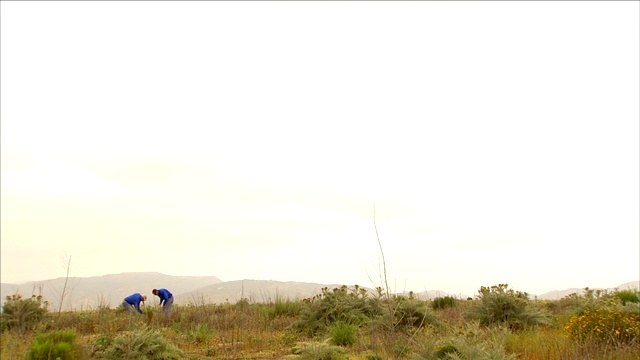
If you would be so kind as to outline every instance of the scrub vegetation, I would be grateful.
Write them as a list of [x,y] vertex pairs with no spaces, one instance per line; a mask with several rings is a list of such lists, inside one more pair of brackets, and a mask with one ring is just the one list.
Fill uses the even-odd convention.
[[451,297],[422,300],[411,294],[404,296],[390,294],[381,288],[371,291],[358,286],[323,289],[316,297],[305,299],[277,299],[262,304],[245,298],[236,303],[208,304],[201,302],[174,306],[168,317],[158,309],[145,308],[144,314],[133,315],[120,308],[101,307],[95,310],[75,311],[49,311],[46,300],[36,296],[27,299],[15,294],[7,298],[2,308],[1,359],[12,359],[283,359],[320,360],[342,359],[367,360],[396,359],[420,360],[443,359],[607,359],[640,359],[640,305],[637,292],[625,290],[611,292],[587,290],[583,295],[573,294],[557,301],[530,299],[527,293],[512,289],[506,284],[481,287],[474,299],[458,299]]

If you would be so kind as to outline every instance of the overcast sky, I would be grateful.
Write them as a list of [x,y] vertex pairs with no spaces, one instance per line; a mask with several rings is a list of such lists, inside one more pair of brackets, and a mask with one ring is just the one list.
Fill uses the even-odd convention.
[[397,291],[441,290],[455,294],[474,294],[480,287],[503,283],[533,294],[573,287],[609,287],[640,279],[639,2],[627,2],[5,2],[1,2],[1,282],[10,283],[65,277],[65,259],[71,258],[71,276],[95,276],[125,272],[158,272],[170,275],[209,275],[225,281],[251,279],[381,286],[384,253],[388,284]]

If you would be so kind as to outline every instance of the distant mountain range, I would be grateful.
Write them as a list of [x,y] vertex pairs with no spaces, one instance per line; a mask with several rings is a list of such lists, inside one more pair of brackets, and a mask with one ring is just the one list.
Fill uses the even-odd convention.
[[[560,290],[556,290],[545,293],[537,297],[538,299],[547,300],[555,300],[563,298],[573,293],[575,293],[582,296],[585,292],[584,288],[569,288],[571,289]],[[629,290],[640,291],[640,281],[630,281],[632,282],[625,283],[612,288],[603,289],[593,288],[593,290],[606,290],[610,291],[619,290]]]
[[[68,310],[94,309],[100,306],[114,307],[120,304],[126,296],[137,292],[147,294],[152,301],[151,289],[163,287],[169,289],[176,295],[211,285],[221,283],[221,280],[213,276],[172,276],[150,272],[142,273],[125,273],[91,277],[79,277],[59,278],[41,281],[37,281],[20,284],[0,284],[0,293],[3,304],[7,295],[20,294],[24,297],[29,297],[33,294],[42,295],[50,304],[50,309],[59,309],[61,299],[63,303],[62,310]],[[65,287],[65,280],[68,280],[64,297],[62,292]]]
[[[50,304],[50,309],[55,310],[59,309],[62,300],[62,310],[77,310],[94,309],[100,306],[107,306],[113,308],[119,305],[126,296],[137,292],[147,294],[150,305],[158,302],[158,298],[151,294],[152,288],[168,288],[174,295],[176,304],[234,303],[243,298],[253,302],[271,302],[278,298],[289,299],[298,299],[309,298],[321,293],[324,287],[331,289],[342,286],[342,284],[323,284],[296,282],[286,282],[266,280],[241,280],[224,282],[214,276],[172,276],[159,273],[148,273],[125,273],[83,278],[77,277],[61,278],[17,284],[0,284],[0,298],[3,304],[7,295],[20,294],[24,297],[29,297],[33,294],[42,295]],[[572,293],[582,294],[585,289],[574,288],[553,291],[537,296],[538,299],[560,299]],[[458,298],[462,295],[453,295],[437,290],[430,290],[414,294],[421,299],[432,299],[436,297],[451,296]],[[606,290],[640,289],[640,281],[632,281]],[[65,280],[67,284],[64,296],[62,292],[65,287]]]

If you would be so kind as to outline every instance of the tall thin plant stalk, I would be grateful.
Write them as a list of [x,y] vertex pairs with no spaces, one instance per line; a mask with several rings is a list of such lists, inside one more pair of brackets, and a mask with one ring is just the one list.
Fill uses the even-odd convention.
[[374,204],[373,213],[373,222],[377,240],[379,246],[381,259],[382,259],[382,274],[379,274],[380,280],[383,284],[387,300],[390,300],[390,291],[387,274],[386,262],[383,249],[379,235],[376,223],[376,210]]

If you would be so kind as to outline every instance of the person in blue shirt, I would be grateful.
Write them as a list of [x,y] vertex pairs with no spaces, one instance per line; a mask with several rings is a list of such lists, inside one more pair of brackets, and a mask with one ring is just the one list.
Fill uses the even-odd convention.
[[122,304],[124,308],[128,310],[133,314],[135,314],[137,310],[138,313],[142,313],[142,310],[140,308],[140,303],[146,301],[147,298],[145,294],[135,293],[125,298]]
[[167,315],[168,315],[171,309],[174,299],[173,294],[166,289],[162,288],[160,289],[154,289],[153,288],[152,293],[160,298],[160,304],[163,308],[163,312]]

